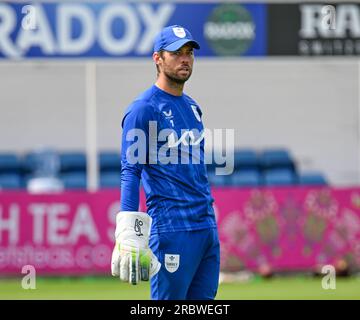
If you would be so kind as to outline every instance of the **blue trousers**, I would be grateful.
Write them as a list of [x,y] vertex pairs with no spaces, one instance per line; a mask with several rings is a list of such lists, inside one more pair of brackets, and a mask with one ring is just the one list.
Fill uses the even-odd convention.
[[162,265],[160,270],[151,280],[151,300],[213,300],[217,294],[220,266],[220,247],[217,230],[216,228],[193,231],[171,232],[151,235],[149,244],[154,253],[158,258]]

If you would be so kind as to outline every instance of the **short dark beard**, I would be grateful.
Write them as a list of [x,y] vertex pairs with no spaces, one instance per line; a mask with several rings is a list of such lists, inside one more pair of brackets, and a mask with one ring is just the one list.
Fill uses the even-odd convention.
[[166,72],[164,69],[163,72],[167,79],[172,82],[179,85],[183,85],[190,77],[191,76],[191,72],[189,72],[189,76],[188,77],[184,79],[176,77],[174,74]]

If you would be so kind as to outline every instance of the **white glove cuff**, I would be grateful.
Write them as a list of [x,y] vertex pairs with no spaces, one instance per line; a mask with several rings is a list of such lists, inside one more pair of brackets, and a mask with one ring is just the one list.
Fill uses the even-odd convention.
[[116,219],[116,224],[115,237],[117,241],[122,243],[127,242],[130,246],[132,243],[136,243],[142,247],[148,247],[149,235],[150,235],[152,219],[148,214],[143,212],[129,211],[122,211],[117,214]]

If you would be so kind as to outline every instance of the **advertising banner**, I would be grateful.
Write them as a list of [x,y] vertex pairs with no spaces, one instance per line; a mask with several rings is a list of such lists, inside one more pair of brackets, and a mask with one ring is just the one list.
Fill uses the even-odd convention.
[[355,56],[360,55],[360,3],[333,3],[335,4],[313,3],[291,4],[275,4],[269,5],[267,13],[268,17],[268,55],[330,56]]
[[200,56],[261,56],[266,54],[266,6],[262,4],[242,4],[238,3],[226,4],[221,3],[139,2],[90,2],[52,3],[40,2],[35,4],[25,3],[0,3],[0,58],[16,59],[31,58],[92,58],[151,57],[153,50],[153,44],[155,36],[163,27],[171,25],[181,25],[189,29],[193,36],[200,43],[201,49],[195,53]]
[[[345,263],[352,269],[360,270],[360,189],[303,188],[295,187],[291,188],[255,189],[214,188],[212,192],[215,200],[214,206],[217,217],[221,247],[221,270],[226,271],[237,271],[243,269],[258,271],[265,267],[276,271],[315,270],[319,265]],[[56,195],[30,195],[24,192],[0,192],[0,274],[19,274],[24,265],[33,265],[39,275],[49,275],[66,274],[70,275],[91,274],[110,274],[110,263],[114,240],[115,216],[118,210],[120,193],[118,190],[106,190],[93,193],[79,192],[68,192]],[[144,197],[142,193],[141,198],[141,210],[146,210]]]
[[0,59],[57,58],[96,58],[151,57],[153,50],[153,42],[156,35],[164,26],[181,25],[188,28],[201,45],[201,49],[195,53],[201,57],[284,56],[360,56],[360,4],[342,2],[330,4],[318,3],[295,3],[289,4],[267,3],[253,3],[249,4],[235,1],[230,3],[214,2],[146,2],[76,2],[69,3],[44,1],[34,4],[25,2],[7,3],[0,3]]
[[18,273],[23,265],[33,265],[39,274],[59,274],[108,273],[114,241],[115,218],[119,205],[119,191],[106,191],[93,194],[82,192],[72,192],[59,195],[30,195],[26,193],[0,193],[0,273]]
[[349,268],[360,269],[360,190],[356,189],[300,188],[257,189],[245,191],[234,190],[216,190],[216,205],[219,210],[218,222],[220,233],[222,257],[222,270],[238,270],[243,268],[259,271],[264,268],[275,271],[318,270],[320,266],[331,264],[335,266],[346,264]]

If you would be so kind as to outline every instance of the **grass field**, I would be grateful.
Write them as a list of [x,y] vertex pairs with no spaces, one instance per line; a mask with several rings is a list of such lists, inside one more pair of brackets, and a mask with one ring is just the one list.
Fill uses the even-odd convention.
[[[16,278],[8,279],[0,278],[0,300],[11,299],[91,299],[113,299],[144,300],[149,299],[149,283],[143,283],[136,286],[132,286],[121,282],[111,277],[58,278],[38,278],[36,282],[36,289],[32,290],[26,290],[21,288],[21,278]],[[278,277],[270,279],[255,278],[248,282],[244,283],[228,283],[220,284],[217,299],[241,300],[258,299],[264,300],[271,299],[299,299],[303,300],[314,299],[360,299],[360,278],[338,278],[336,282],[336,289],[332,290],[331,289],[325,290],[321,288],[321,278],[301,277]]]

